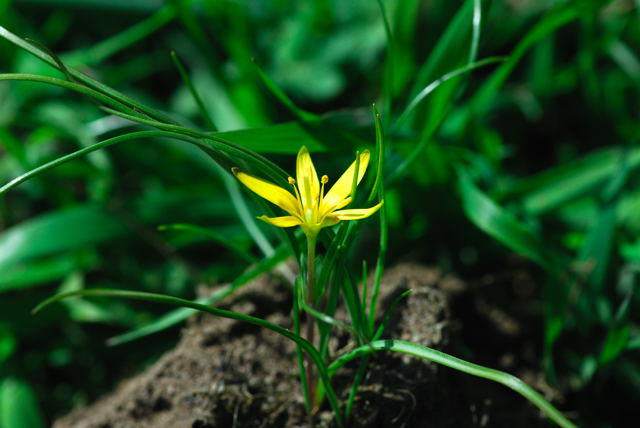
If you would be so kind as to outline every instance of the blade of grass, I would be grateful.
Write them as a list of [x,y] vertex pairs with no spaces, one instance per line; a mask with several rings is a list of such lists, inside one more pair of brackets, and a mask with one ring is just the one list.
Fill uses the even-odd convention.
[[376,140],[376,154],[377,158],[376,167],[376,177],[367,201],[372,202],[376,196],[382,183],[384,176],[383,161],[384,163],[385,148],[382,134],[381,117],[374,103],[372,106],[372,112],[374,119],[374,124]]
[[478,50],[480,37],[480,33],[482,20],[482,7],[481,0],[473,0],[472,36],[470,47],[468,64],[470,64],[476,61]]
[[544,414],[561,427],[574,428],[574,424],[567,419],[552,405],[543,398],[538,392],[516,377],[507,373],[468,362],[439,351],[412,343],[398,340],[379,340],[360,347],[341,356],[330,364],[328,371],[331,376],[341,367],[348,362],[373,353],[377,351],[385,350],[407,354],[428,360],[474,376],[490,380],[504,385],[520,394],[541,410]]
[[[497,196],[497,200],[506,202],[517,201],[521,204],[527,214],[539,215],[550,211],[570,201],[590,193],[598,186],[602,185],[619,168],[619,160],[622,155],[622,147],[611,147],[588,154],[581,158],[547,170],[535,175],[521,179],[508,189]],[[630,172],[640,167],[640,148],[628,148],[626,153],[627,163]]]
[[273,180],[280,183],[284,187],[286,186],[288,174],[281,168],[260,155],[252,151],[216,136],[187,128],[182,126],[164,123],[131,115],[114,110],[107,107],[101,107],[104,111],[140,124],[147,125],[162,130],[183,135],[202,139],[210,141],[217,149],[225,152],[232,156],[237,156],[251,160],[258,167]]
[[[368,315],[367,330],[367,335],[370,337],[373,332],[377,308],[380,285],[384,267],[384,262],[388,245],[388,225],[386,212],[386,208],[383,204],[379,211],[380,219],[380,240],[373,287]],[[378,167],[380,172],[384,170],[383,156],[384,150],[384,134],[380,117],[374,106],[373,110],[376,139],[376,143],[379,149]],[[384,202],[384,178],[381,177],[377,183],[378,201]],[[364,310],[366,318],[366,306]]]
[[[229,284],[222,288],[216,291],[211,296],[195,301],[201,304],[212,305],[229,296],[253,279],[274,269],[289,257],[290,253],[287,247],[282,244],[272,255],[261,260],[255,265],[239,276]],[[130,342],[141,338],[167,329],[185,320],[190,316],[196,312],[192,309],[185,308],[181,308],[170,312],[147,324],[124,333],[110,338],[106,342],[108,346],[115,346]]]
[[201,117],[211,132],[216,132],[218,128],[217,128],[212,119],[210,114],[192,83],[191,79],[188,74],[182,63],[175,52],[173,50],[170,54],[173,61],[180,74],[183,81],[187,86],[199,109]]
[[456,77],[474,70],[491,64],[505,61],[507,57],[489,57],[476,62],[470,63],[464,66],[451,71],[438,78],[423,88],[411,101],[400,115],[393,125],[393,129],[397,129],[399,126],[426,97],[444,83]]
[[[310,415],[313,409],[313,405],[310,400],[310,393],[306,373],[305,364],[305,360],[302,346],[298,344],[296,347],[296,354],[299,371],[299,376],[303,392],[307,414]],[[303,296],[299,296],[300,290],[304,289],[303,282],[303,276],[299,275],[295,280],[293,292],[294,296],[292,308],[292,317],[294,325],[294,333],[300,337],[300,311],[299,304],[300,300],[305,298]]]
[[228,239],[212,229],[207,229],[190,224],[180,223],[161,225],[158,228],[159,231],[182,231],[191,232],[191,233],[205,236],[217,243],[231,250],[232,251],[244,260],[250,263],[254,263],[258,261],[253,255],[244,249],[238,246]]
[[86,155],[90,153],[122,142],[157,137],[166,137],[179,139],[196,144],[191,140],[179,134],[174,134],[163,131],[141,131],[122,135],[105,140],[63,156],[31,170],[15,178],[0,188],[0,195],[5,193],[20,184],[36,176],[60,165]]
[[468,218],[480,229],[513,250],[537,263],[551,274],[558,275],[566,264],[562,263],[562,256],[551,251],[539,238],[539,234],[520,221],[513,215],[498,205],[479,189],[475,185],[467,173],[460,169],[458,173],[458,188],[462,201],[463,210]]
[[170,5],[164,7],[149,17],[122,31],[88,48],[81,49],[61,55],[65,62],[74,65],[94,65],[98,64],[139,41],[149,36],[171,22],[175,16],[175,9]]
[[384,27],[387,44],[387,54],[384,67],[385,71],[383,85],[383,112],[386,118],[391,118],[391,102],[393,98],[394,82],[395,55],[394,42],[390,25],[384,4],[382,0],[377,0]]
[[301,121],[312,124],[321,121],[321,116],[307,111],[297,106],[286,93],[279,88],[275,83],[261,68],[254,59],[252,61],[255,66],[255,70],[265,86],[293,115]]
[[[96,80],[70,67],[66,67],[70,75],[77,81],[87,85],[88,88],[100,93],[104,96],[108,97],[134,111],[143,113],[155,119],[171,123],[176,123],[163,113],[155,109],[150,108],[123,94]],[[9,31],[0,25],[0,37],[4,38],[15,45],[23,49],[53,67],[61,71],[56,62],[50,55]]]
[[[218,156],[210,146],[195,138],[167,131],[141,131],[122,135],[105,140],[54,160],[31,170],[12,180],[0,188],[0,195],[4,193],[23,182],[36,176],[50,169],[100,149],[116,144],[127,141],[156,137],[166,137],[184,141],[192,144],[203,150],[216,161]],[[216,162],[213,163],[216,168],[229,192],[232,202],[245,226],[260,248],[267,255],[271,255],[274,249],[258,228],[246,205],[240,193],[239,186],[233,177]],[[281,271],[290,282],[293,275],[288,267],[283,267]],[[296,248],[296,242],[291,242],[292,248]]]
[[405,291],[395,298],[387,310],[374,335],[372,341],[379,340],[387,326],[395,309],[399,303],[413,291],[411,289]]
[[52,77],[27,74],[15,74],[0,74],[0,81],[28,81],[48,84],[60,87],[84,94],[91,98],[102,102],[115,108],[120,108],[129,113],[134,117],[140,115],[136,110],[131,108],[127,105],[111,97],[107,96],[100,92],[85,86],[72,82]]
[[517,65],[530,48],[556,30],[561,27],[576,19],[580,16],[578,8],[573,2],[569,2],[550,12],[535,25],[520,41],[511,53],[506,61],[502,64],[473,96],[470,102],[475,115],[481,115],[492,105],[491,101],[500,88]]

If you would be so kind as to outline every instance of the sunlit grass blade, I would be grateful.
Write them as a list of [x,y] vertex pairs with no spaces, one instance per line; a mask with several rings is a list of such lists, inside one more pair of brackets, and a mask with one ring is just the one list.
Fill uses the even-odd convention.
[[444,83],[456,77],[485,66],[496,63],[505,61],[507,57],[491,57],[470,63],[445,74],[432,82],[423,88],[409,103],[392,126],[396,129],[413,111],[426,97]]
[[202,118],[208,127],[210,131],[214,132],[217,131],[217,128],[213,121],[211,116],[200,96],[193,85],[190,77],[176,53],[172,51],[170,54],[173,61],[177,68],[182,79],[187,86],[191,94],[199,109],[201,118]]
[[108,139],[58,158],[45,164],[31,170],[15,178],[8,183],[0,187],[0,194],[5,193],[18,185],[48,170],[96,151],[110,146],[116,144],[128,141],[137,140],[148,138],[161,137],[167,137],[182,140],[198,145],[204,144],[195,140],[187,138],[180,134],[170,133],[163,131],[141,131],[122,135]]
[[[324,323],[338,328],[351,333],[354,337],[358,337],[361,341],[365,341],[365,336],[363,335],[352,327],[338,320],[311,307],[302,300],[298,302],[298,306],[307,313],[315,319]],[[301,296],[303,293],[296,293]]]
[[[242,274],[229,284],[218,290],[208,297],[196,301],[201,304],[212,305],[231,295],[233,293],[253,279],[274,269],[291,255],[286,246],[282,245],[270,256],[263,259],[255,265]],[[185,320],[195,312],[193,309],[181,308],[170,312],[147,324],[119,335],[112,337],[107,340],[107,344],[110,346],[120,345],[167,329]]]
[[[84,84],[95,91],[100,93],[118,103],[127,106],[127,110],[132,110],[136,112],[141,112],[157,120],[161,120],[170,123],[174,123],[167,115],[155,109],[150,108],[96,80],[70,67],[65,67],[75,80]],[[12,33],[0,25],[0,37],[5,39],[17,46],[25,50],[46,63],[57,69],[58,66],[55,60],[49,55],[18,36]]]
[[368,198],[368,202],[372,202],[376,196],[377,196],[384,177],[384,164],[385,148],[382,127],[381,117],[374,103],[372,106],[372,112],[374,119],[374,123],[376,143],[376,159],[375,180]]
[[56,64],[58,69],[66,76],[69,81],[74,82],[76,81],[69,71],[66,66],[57,55],[53,52],[45,45],[36,40],[25,38],[24,40],[35,46],[37,48],[46,53],[53,59]]
[[491,100],[529,49],[544,38],[561,27],[576,19],[580,16],[578,8],[574,2],[570,2],[563,4],[555,10],[550,12],[540,20],[537,23],[519,42],[510,54],[508,58],[474,94],[471,101],[472,109],[475,115],[485,113],[493,104]]
[[275,83],[261,68],[254,60],[255,69],[266,88],[295,116],[303,122],[316,123],[321,120],[321,116],[307,111],[297,106],[286,93],[279,88]]
[[337,422],[342,426],[342,415],[338,401],[330,382],[330,378],[323,359],[313,345],[300,336],[293,333],[287,329],[263,319],[231,311],[216,308],[199,303],[175,297],[152,293],[112,289],[85,289],[59,294],[48,299],[36,306],[32,312],[36,314],[48,306],[63,299],[76,296],[99,296],[121,298],[153,302],[188,308],[218,316],[251,324],[268,329],[293,341],[301,347],[309,356],[315,364],[326,391],[328,399],[333,409]]
[[74,206],[69,209],[50,212],[16,225],[0,233],[0,269],[16,267],[25,262],[62,253],[105,242],[124,236],[127,232],[125,225],[114,215],[107,212],[99,207],[88,204]]
[[114,115],[130,120],[137,123],[150,126],[158,129],[196,138],[207,140],[217,149],[225,152],[229,155],[251,160],[254,165],[259,168],[273,180],[285,186],[287,182],[285,178],[289,175],[281,168],[260,155],[252,151],[223,139],[212,134],[209,134],[177,125],[169,124],[153,120],[130,115],[122,112],[105,107],[101,109]]
[[472,17],[472,5],[468,0],[460,4],[454,16],[450,19],[444,32],[438,39],[428,56],[427,60],[420,66],[412,88],[410,92],[412,98],[430,81],[449,69],[464,65],[468,61],[468,57],[464,54],[466,46],[468,42],[468,34],[471,27],[467,24]]
[[333,375],[340,367],[352,360],[369,355],[377,351],[385,350],[407,354],[428,360],[474,376],[483,378],[497,382],[506,386],[520,394],[541,410],[544,414],[561,427],[574,428],[575,425],[531,387],[516,377],[507,373],[468,362],[436,350],[409,342],[397,340],[380,340],[362,346],[339,357],[329,367],[329,376]]
[[478,51],[480,36],[482,20],[482,0],[473,0],[473,7],[472,30],[472,34],[470,47],[469,54],[469,58],[468,63],[471,64],[476,60]]
[[245,129],[220,132],[213,134],[219,137],[260,153],[287,154],[296,154],[299,150],[301,146],[306,146],[310,152],[326,152],[332,148],[326,142],[323,135],[319,135],[309,128],[298,122],[285,122],[266,127]]
[[633,298],[636,293],[638,282],[636,278],[640,273],[640,266],[627,266],[621,274],[621,281],[626,282],[627,292],[622,302],[619,306],[609,326],[607,334],[598,357],[598,364],[602,366],[610,363],[616,359],[628,346],[630,339],[633,323],[628,320],[632,305]]
[[25,381],[7,376],[0,381],[0,425],[4,428],[16,428],[20,427],[41,428],[47,426],[38,403],[38,399],[34,390],[30,384]]
[[127,105],[100,92],[88,87],[72,82],[52,77],[28,74],[16,74],[0,74],[0,81],[27,81],[43,83],[60,87],[81,93],[93,99],[101,102],[112,107],[122,109],[134,117],[141,114]]
[[[124,142],[156,137],[166,137],[184,141],[194,145],[203,150],[214,159],[219,158],[209,145],[197,139],[181,134],[165,131],[139,131],[111,138],[56,159],[23,174],[0,187],[0,195],[20,184],[46,171],[100,149]],[[240,192],[238,184],[233,177],[218,164],[214,163],[216,170],[222,179],[230,195],[232,202],[248,232],[254,239],[264,254],[270,255],[274,252],[273,248],[264,235],[259,229],[249,211]],[[283,267],[282,272],[286,279],[291,282],[293,275],[288,267]],[[291,245],[295,248],[295,241]]]
[[383,79],[383,112],[386,118],[391,118],[392,116],[391,108],[393,96],[394,88],[395,48],[394,45],[395,43],[387,14],[386,9],[382,0],[377,0],[377,1],[382,19],[387,43],[387,56],[385,60],[384,69],[385,71]]
[[63,60],[72,65],[96,65],[100,63],[149,36],[165,26],[172,21],[175,16],[175,12],[173,6],[167,5],[149,17],[118,33],[88,48],[79,49],[75,51],[62,55]]
[[[380,238],[373,288],[369,305],[368,318],[366,323],[368,328],[366,333],[370,336],[373,332],[378,303],[378,299],[381,281],[384,268],[384,264],[388,243],[388,226],[386,206],[383,205],[379,211],[380,221]],[[379,152],[378,157],[378,175],[374,187],[376,187],[378,200],[383,202],[385,189],[384,182],[384,177],[381,172],[384,171],[383,155],[385,146],[384,141],[384,133],[380,116],[375,107],[373,108],[376,139],[376,143]],[[366,313],[366,307],[362,310]]]
[[536,262],[549,272],[555,275],[559,275],[565,265],[560,255],[554,252],[544,243],[539,239],[539,235],[533,231],[525,224],[519,221],[514,215],[498,205],[479,189],[476,186],[466,172],[459,170],[458,175],[458,187],[462,201],[463,210],[469,219],[479,228],[508,247],[522,255]]
[[193,234],[205,236],[215,242],[229,249],[246,261],[250,263],[254,263],[258,261],[251,253],[240,247],[213,229],[208,229],[190,224],[180,223],[161,225],[158,228],[159,231],[178,231],[189,232]]
[[587,195],[607,180],[619,167],[620,160],[624,155],[628,169],[633,171],[640,166],[640,149],[636,148],[623,149],[619,147],[610,147],[589,154],[583,157],[549,169],[535,175],[523,178],[514,182],[515,183],[497,196],[500,201],[518,201],[528,214],[539,215],[550,211],[581,196]]

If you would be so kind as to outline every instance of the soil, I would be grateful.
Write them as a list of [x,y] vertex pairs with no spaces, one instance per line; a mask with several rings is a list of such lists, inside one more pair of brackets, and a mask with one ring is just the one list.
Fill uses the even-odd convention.
[[[190,319],[177,346],[144,372],[123,382],[115,391],[88,407],[79,409],[55,422],[54,427],[120,428],[173,427],[300,427],[309,425],[301,395],[294,346],[290,341],[270,331],[235,321],[198,314]],[[459,373],[418,358],[385,352],[372,355],[367,373],[356,397],[350,426],[369,427],[549,426],[537,410],[522,397],[500,385]],[[405,340],[450,352],[462,333],[451,316],[451,307],[459,306],[456,296],[469,295],[466,284],[454,277],[441,275],[437,269],[411,264],[402,264],[384,273],[381,289],[381,313],[399,293],[407,289],[414,290],[397,308],[387,331],[386,337]],[[221,306],[263,318],[290,329],[290,292],[272,278],[264,276],[247,285]],[[512,335],[519,333],[519,323],[485,303],[472,306],[480,321]],[[334,378],[334,384],[341,399],[346,402],[348,387],[359,365],[355,362],[341,369]],[[341,353],[353,347],[345,333],[338,333],[331,350]],[[315,417],[315,426],[332,426],[330,411],[323,408]],[[534,369],[529,375],[534,384],[541,378]],[[468,309],[469,303],[463,300],[460,307]]]

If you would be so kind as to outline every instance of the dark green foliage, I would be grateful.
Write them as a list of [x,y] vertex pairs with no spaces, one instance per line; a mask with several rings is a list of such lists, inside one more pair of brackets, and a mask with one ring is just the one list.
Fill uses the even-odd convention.
[[[98,287],[132,289],[194,299],[196,285],[229,282],[228,293],[305,246],[293,232],[264,227],[253,219],[270,208],[242,192],[228,170],[237,165],[284,185],[298,148],[305,144],[333,180],[358,149],[369,148],[374,156],[357,204],[384,197],[380,248],[361,244],[379,229],[376,219],[323,232],[319,283],[342,283],[342,289],[328,290],[327,316],[333,315],[338,294],[345,294],[358,331],[371,338],[376,332],[365,300],[354,276],[365,257],[380,277],[383,266],[408,257],[469,278],[502,272],[516,254],[544,287],[532,309],[540,323],[547,380],[564,392],[585,425],[615,425],[619,414],[606,401],[638,402],[640,370],[633,356],[640,347],[638,275],[640,262],[640,125],[640,15],[637,2],[583,0],[542,2],[434,1],[217,2],[205,0],[145,1],[0,1],[0,187],[0,427],[11,427],[28,414],[30,427],[41,425],[110,389],[117,379],[176,343],[176,324],[190,312],[164,312],[159,306],[74,298],[36,318],[27,314],[35,304],[53,293]],[[320,349],[324,358],[330,329],[340,328],[327,317]],[[380,122],[369,111],[374,101],[382,114]],[[281,276],[291,283],[291,272],[275,271]],[[500,294],[486,289],[486,298]],[[384,163],[374,158],[383,151]]]

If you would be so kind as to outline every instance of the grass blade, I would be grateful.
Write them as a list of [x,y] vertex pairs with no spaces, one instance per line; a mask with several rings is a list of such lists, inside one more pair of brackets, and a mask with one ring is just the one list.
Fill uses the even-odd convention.
[[96,44],[92,47],[71,52],[62,56],[65,61],[71,64],[95,65],[100,63],[137,42],[149,36],[166,25],[174,19],[175,15],[175,9],[171,6],[166,6],[161,9],[149,17],[122,31]]
[[470,63],[464,66],[451,71],[438,78],[423,88],[412,100],[398,118],[394,124],[394,130],[398,127],[426,97],[444,83],[456,77],[487,65],[505,61],[506,57],[489,57],[476,62]]
[[[201,304],[212,305],[227,297],[253,279],[272,270],[288,258],[290,254],[286,246],[283,245],[278,248],[272,256],[262,259],[259,263],[242,274],[228,285],[218,290],[209,297],[195,301]],[[193,309],[181,308],[176,310],[169,312],[152,322],[122,334],[112,337],[107,340],[107,345],[112,346],[120,345],[162,331],[175,325],[185,320],[195,312]]]
[[575,428],[574,424],[567,419],[553,406],[548,402],[537,392],[522,381],[514,376],[504,372],[474,364],[433,349],[405,341],[395,340],[380,340],[360,347],[336,359],[329,367],[329,376],[333,375],[344,364],[357,358],[369,355],[376,351],[387,350],[406,354],[429,360],[434,362],[474,376],[483,378],[500,383],[519,393],[537,407],[559,426],[567,428]]
[[[146,106],[127,96],[92,78],[70,67],[66,67],[70,75],[77,81],[87,85],[88,89],[92,89],[106,97],[110,98],[114,101],[126,106],[128,110],[132,110],[137,112],[141,112],[157,120],[161,120],[170,123],[174,123],[169,117],[161,112]],[[50,55],[9,31],[0,25],[0,37],[5,39],[17,46],[25,50],[46,63],[59,70],[57,63]]]
[[255,257],[248,252],[214,230],[210,229],[206,229],[198,226],[182,223],[172,224],[162,225],[158,227],[158,231],[183,231],[205,236],[217,243],[229,249],[246,261],[250,263],[254,263],[258,261]]
[[461,169],[458,173],[458,188],[462,201],[463,209],[468,218],[479,228],[494,238],[518,253],[534,261],[552,274],[558,274],[560,270],[560,256],[553,254],[539,238],[537,234],[513,215],[498,205],[475,186],[470,177]]
[[258,65],[254,60],[255,69],[266,88],[296,117],[303,122],[312,123],[316,123],[321,120],[321,116],[307,111],[298,107],[284,91],[278,87],[275,83]]
[[202,118],[211,132],[216,132],[218,128],[217,128],[212,119],[210,114],[202,100],[192,83],[191,79],[177,55],[173,50],[170,54],[173,61],[182,79],[187,86],[199,109]]

